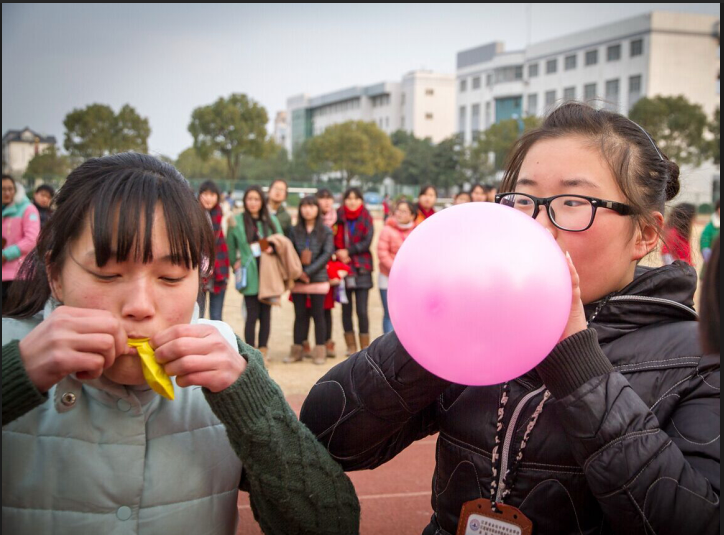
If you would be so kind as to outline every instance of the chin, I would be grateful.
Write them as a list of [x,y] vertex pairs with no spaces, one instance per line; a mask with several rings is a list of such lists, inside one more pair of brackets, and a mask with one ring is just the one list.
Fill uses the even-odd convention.
[[143,373],[140,359],[136,356],[128,355],[122,355],[117,358],[112,366],[104,371],[104,376],[117,384],[129,386],[138,386],[146,383]]

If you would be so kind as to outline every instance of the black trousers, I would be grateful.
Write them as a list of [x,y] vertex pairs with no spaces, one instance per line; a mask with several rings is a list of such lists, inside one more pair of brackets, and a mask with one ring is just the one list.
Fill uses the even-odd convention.
[[[315,331],[315,337],[316,345],[323,345],[327,339],[327,328],[324,310],[324,302],[326,295],[291,294],[295,310],[294,335],[294,344],[300,345],[306,340],[310,325],[310,319],[314,317]],[[311,301],[311,309],[306,306],[308,296]]]
[[[265,304],[260,302],[257,295],[243,297],[247,310],[247,317],[245,325],[245,342],[250,345],[257,348],[267,347],[270,334],[271,310],[271,305]],[[256,321],[260,322],[258,345],[255,342]]]
[[[369,334],[368,305],[369,289],[360,289],[352,290],[346,289],[348,304],[343,304],[343,327],[345,332],[353,332],[354,328],[352,318],[352,311],[354,304],[356,304],[356,309],[358,321],[359,334]],[[356,300],[356,303],[352,302]]]

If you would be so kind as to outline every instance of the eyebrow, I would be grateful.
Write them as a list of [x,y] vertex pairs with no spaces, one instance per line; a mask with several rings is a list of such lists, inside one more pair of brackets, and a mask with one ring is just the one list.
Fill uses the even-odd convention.
[[[156,258],[152,261],[164,262],[174,264],[176,259],[173,255],[169,254],[162,257]],[[89,259],[95,260],[96,256],[95,250],[91,250],[86,253],[85,257]],[[111,250],[109,258],[113,260],[116,258],[117,253],[115,250]]]
[[[575,178],[567,179],[561,181],[560,185],[564,187],[589,187],[597,189],[600,189],[598,185],[594,182],[590,180],[580,177]],[[518,178],[516,185],[521,186],[535,186],[539,184],[535,180],[527,178]]]

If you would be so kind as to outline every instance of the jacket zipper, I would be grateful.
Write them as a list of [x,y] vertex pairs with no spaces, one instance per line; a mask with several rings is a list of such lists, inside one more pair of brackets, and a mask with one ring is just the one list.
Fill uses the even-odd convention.
[[508,469],[509,454],[512,441],[515,433],[517,421],[522,411],[531,399],[542,392],[546,389],[545,384],[536,390],[529,393],[518,403],[509,422],[504,441],[501,460],[501,466],[496,496],[496,502],[500,501],[501,495],[504,490],[502,486]]
[[697,319],[699,318],[698,313],[687,306],[672,300],[661,298],[642,296],[628,296],[624,295],[622,296],[615,296],[611,298],[609,302],[619,302],[623,301],[642,302],[647,302],[660,304],[674,307],[685,311]]

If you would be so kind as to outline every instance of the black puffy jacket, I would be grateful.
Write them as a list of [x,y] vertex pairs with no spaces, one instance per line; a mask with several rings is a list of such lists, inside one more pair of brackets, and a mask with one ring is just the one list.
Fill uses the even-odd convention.
[[[510,383],[510,396],[505,413],[506,429],[513,418],[514,435],[504,441],[502,462],[515,456],[531,415],[547,387],[552,393],[531,435],[511,491],[505,503],[516,506],[534,522],[534,535],[595,534],[719,534],[720,389],[719,356],[702,356],[699,348],[696,316],[692,309],[697,277],[692,267],[675,264],[656,269],[639,268],[635,280],[600,309],[589,329],[562,341],[537,369]],[[303,407],[301,417],[346,470],[371,469],[387,461],[414,441],[439,432],[432,496],[433,517],[423,534],[455,534],[463,502],[491,495],[491,459],[501,387],[468,387],[446,383],[425,371],[411,359],[392,332],[334,368],[314,386]],[[590,318],[597,304],[585,307]]]

